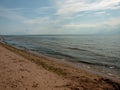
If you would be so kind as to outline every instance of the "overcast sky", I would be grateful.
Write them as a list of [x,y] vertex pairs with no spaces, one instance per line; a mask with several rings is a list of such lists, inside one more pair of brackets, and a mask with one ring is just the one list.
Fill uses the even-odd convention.
[[120,0],[0,0],[0,34],[87,34],[104,33],[115,32],[120,31]]

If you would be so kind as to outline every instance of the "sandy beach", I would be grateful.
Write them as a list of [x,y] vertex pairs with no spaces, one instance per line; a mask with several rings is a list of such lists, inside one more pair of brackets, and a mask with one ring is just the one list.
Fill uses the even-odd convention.
[[25,50],[21,50],[13,47],[9,45],[2,43],[0,43],[0,90],[120,90],[120,82],[118,81],[113,80],[109,78],[105,77],[95,74],[88,72],[79,68],[74,67],[64,63],[58,62],[52,58],[42,55],[38,55]]

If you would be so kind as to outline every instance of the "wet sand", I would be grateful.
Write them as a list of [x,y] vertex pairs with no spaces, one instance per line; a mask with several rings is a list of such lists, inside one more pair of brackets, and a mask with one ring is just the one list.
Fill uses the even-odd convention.
[[9,45],[3,44],[5,43],[0,43],[0,90],[120,90],[120,82],[118,81],[112,80],[112,79],[101,76],[94,73],[95,74],[86,71],[69,65],[65,63],[58,62],[52,58],[42,55],[38,55],[30,52],[26,50],[21,50],[13,47]]

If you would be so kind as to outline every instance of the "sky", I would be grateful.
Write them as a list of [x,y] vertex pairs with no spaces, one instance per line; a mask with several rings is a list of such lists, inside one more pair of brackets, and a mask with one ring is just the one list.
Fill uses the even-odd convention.
[[0,0],[0,34],[5,35],[24,35],[29,34],[27,35],[50,34],[94,34],[113,33],[120,33],[120,0]]

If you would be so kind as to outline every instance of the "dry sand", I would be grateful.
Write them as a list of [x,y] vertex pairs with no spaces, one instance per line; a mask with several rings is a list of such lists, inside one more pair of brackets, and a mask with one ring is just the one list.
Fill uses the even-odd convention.
[[54,58],[49,58],[45,56],[39,56],[34,54],[27,51],[20,50],[5,44],[1,43],[0,44],[0,90],[120,90],[120,83],[117,81],[112,80],[98,75],[93,74],[77,68],[75,68],[66,64],[60,63],[53,60],[52,59]]
[[68,80],[64,79],[56,74],[53,73],[48,71],[45,69],[39,66],[38,66],[34,63],[33,63],[22,57],[21,56],[14,53],[1,46],[0,47],[0,90],[68,90],[68,88],[64,87],[61,86],[65,86],[67,84]]

